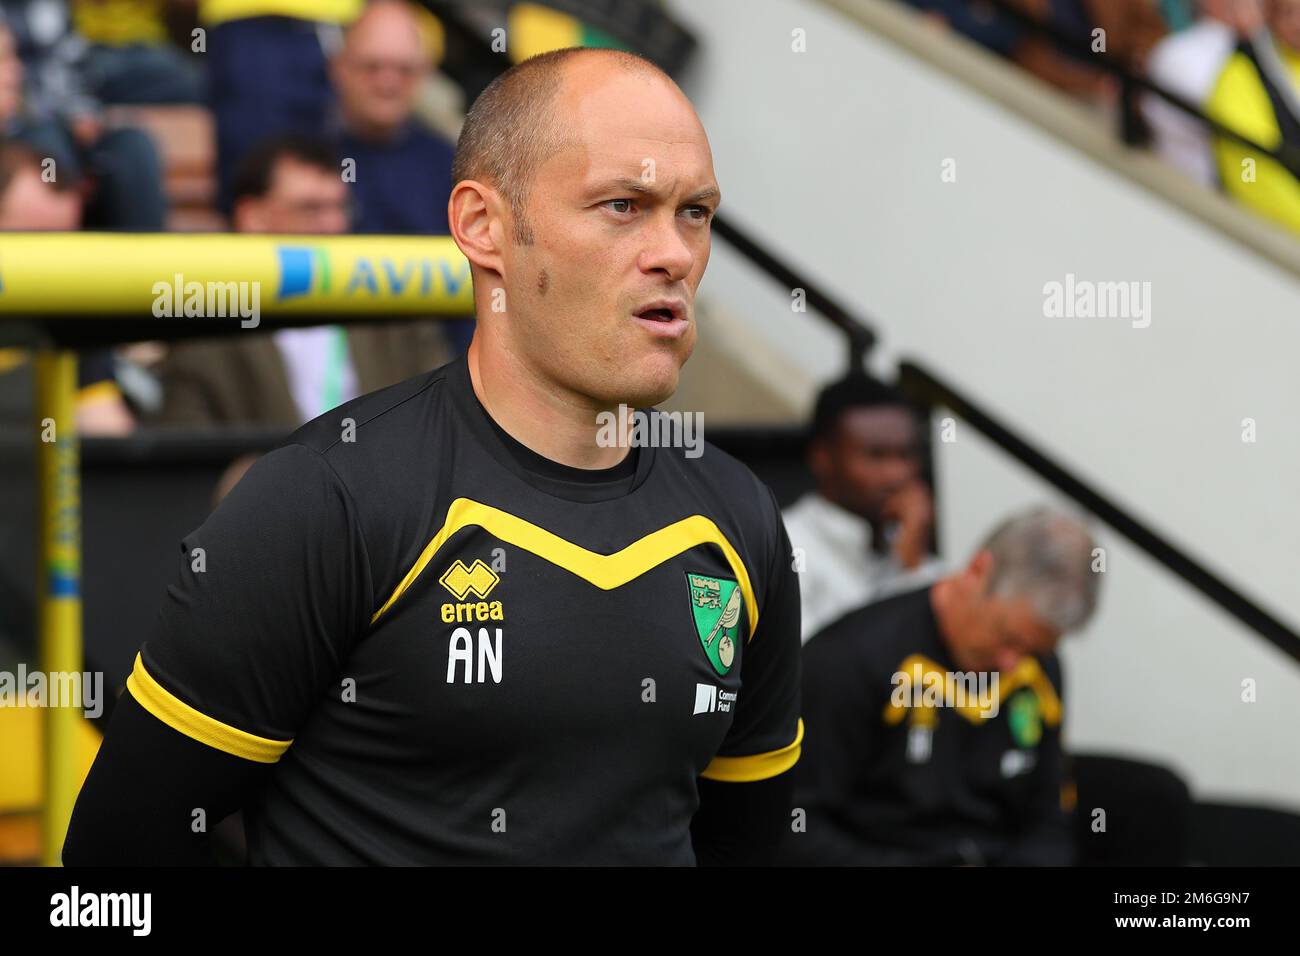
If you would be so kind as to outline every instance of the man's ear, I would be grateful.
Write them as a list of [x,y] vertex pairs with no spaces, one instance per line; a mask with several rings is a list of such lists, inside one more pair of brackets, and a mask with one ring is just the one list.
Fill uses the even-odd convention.
[[991,552],[986,549],[982,549],[971,558],[964,572],[974,587],[976,593],[984,593],[991,578],[994,562],[994,558]]
[[506,235],[504,203],[494,189],[474,180],[461,180],[452,190],[448,203],[448,220],[453,239],[471,264],[479,268],[501,275],[505,269],[501,252]]
[[822,484],[827,480],[832,466],[830,449],[828,439],[823,436],[814,438],[808,447],[807,460],[809,469],[818,483]]

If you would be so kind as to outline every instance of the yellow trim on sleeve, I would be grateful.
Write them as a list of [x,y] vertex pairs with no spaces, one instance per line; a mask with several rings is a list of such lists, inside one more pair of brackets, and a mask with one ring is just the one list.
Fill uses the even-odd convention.
[[728,756],[715,756],[700,776],[709,779],[724,782],[751,782],[771,778],[788,770],[796,764],[801,754],[801,745],[804,734],[804,724],[800,717],[797,726],[796,737],[790,744],[780,749],[758,754],[732,757]]
[[749,575],[737,552],[714,522],[701,515],[692,515],[636,540],[614,554],[604,555],[586,549],[512,514],[466,498],[457,498],[450,506],[444,523],[388,599],[372,617],[372,626],[415,581],[450,537],[463,528],[476,525],[505,543],[512,544],[567,570],[603,590],[611,590],[626,584],[673,557],[697,545],[711,543],[719,547],[736,577],[746,607],[751,640],[757,626],[758,610]]
[[141,656],[137,654],[133,670],[127,681],[127,688],[138,703],[161,721],[181,733],[199,742],[237,757],[260,763],[276,763],[291,744],[293,740],[277,740],[260,737],[238,729],[206,715],[188,705],[161,686],[145,669]]

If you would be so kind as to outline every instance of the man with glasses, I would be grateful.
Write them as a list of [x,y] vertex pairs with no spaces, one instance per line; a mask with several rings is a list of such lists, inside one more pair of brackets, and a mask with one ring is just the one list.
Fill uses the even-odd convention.
[[[417,98],[432,69],[432,55],[413,8],[400,0],[379,0],[370,4],[346,33],[341,51],[330,63],[330,76],[339,102],[333,139],[340,159],[349,162],[348,188],[354,200],[353,232],[363,234],[404,235],[448,235],[447,207],[451,189],[452,145],[413,119]],[[458,320],[439,325],[457,353],[468,346],[474,323]]]
[[[433,323],[367,323],[345,328],[334,324],[269,332],[246,330],[219,339],[185,342],[172,346],[159,369],[164,394],[159,422],[180,425],[299,425],[359,395],[389,385],[446,361],[449,356],[443,337]],[[289,134],[263,143],[248,155],[235,176],[232,224],[235,232],[295,235],[336,235],[348,232],[352,202],[341,175],[340,161],[327,143]]]

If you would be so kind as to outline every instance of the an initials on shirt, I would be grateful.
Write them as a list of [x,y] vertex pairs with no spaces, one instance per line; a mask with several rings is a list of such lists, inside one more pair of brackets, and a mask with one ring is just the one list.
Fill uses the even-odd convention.
[[489,669],[494,683],[500,683],[502,678],[501,628],[495,628],[495,638],[490,638],[488,628],[479,628],[478,633],[477,676],[473,677],[474,670],[473,639],[469,629],[461,627],[453,631],[449,640],[447,683],[455,683],[458,662],[464,665],[463,683],[477,682],[484,683]]

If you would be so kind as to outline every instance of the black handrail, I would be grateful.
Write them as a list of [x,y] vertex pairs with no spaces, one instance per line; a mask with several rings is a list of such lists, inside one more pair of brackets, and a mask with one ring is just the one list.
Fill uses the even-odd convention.
[[1059,50],[1075,59],[1116,76],[1121,84],[1120,138],[1128,145],[1145,145],[1141,131],[1144,127],[1138,112],[1135,93],[1141,91],[1158,96],[1176,108],[1213,130],[1215,134],[1231,139],[1250,150],[1264,155],[1279,163],[1296,177],[1300,179],[1300,150],[1284,141],[1276,149],[1263,146],[1206,114],[1200,107],[1135,72],[1109,54],[1099,55],[1092,50],[1090,44],[1070,35],[1053,24],[1042,21],[1018,8],[1007,0],[971,0],[971,4],[989,5],[1031,33],[1048,40]]
[[791,290],[803,289],[807,303],[845,335],[848,347],[848,370],[861,369],[867,355],[876,343],[876,335],[870,326],[852,314],[840,304],[785,263],[728,219],[715,214],[711,227],[713,233],[728,242],[732,247],[775,281]]
[[1095,516],[1126,537],[1135,545],[1292,658],[1300,663],[1300,634],[1280,621],[1096,489],[1076,477],[1054,460],[1036,449],[979,405],[914,362],[905,361],[900,364],[899,383],[909,395],[929,406],[942,406],[953,412],[994,444]]

